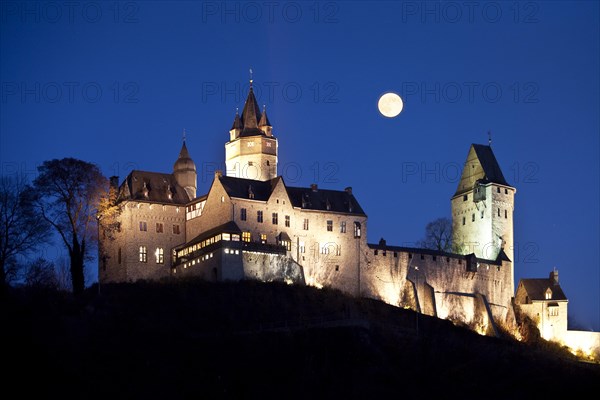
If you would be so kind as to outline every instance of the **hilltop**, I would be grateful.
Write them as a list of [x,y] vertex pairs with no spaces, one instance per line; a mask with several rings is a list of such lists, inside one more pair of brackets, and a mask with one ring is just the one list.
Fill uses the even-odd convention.
[[1,305],[4,364],[9,370],[6,382],[26,382],[18,387],[21,395],[54,394],[69,398],[144,398],[278,397],[282,398],[321,397],[379,398],[408,395],[476,398],[541,398],[564,389],[574,396],[599,388],[600,365],[583,363],[555,346],[527,345],[508,338],[485,337],[447,321],[420,315],[370,299],[355,299],[336,290],[249,281],[213,284],[196,280],[183,280],[174,282],[115,284],[91,287],[78,299],[67,293],[36,289],[12,289]]

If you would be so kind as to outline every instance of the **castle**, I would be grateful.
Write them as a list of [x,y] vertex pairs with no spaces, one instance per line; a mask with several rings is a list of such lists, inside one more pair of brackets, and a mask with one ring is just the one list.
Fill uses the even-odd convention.
[[197,196],[197,169],[184,142],[171,174],[133,170],[119,186],[117,177],[111,178],[111,184],[118,193],[117,204],[120,210],[117,229],[111,233],[100,218],[99,273],[99,283],[186,276],[196,276],[213,281],[252,279],[267,281],[277,280],[320,287],[333,287],[352,295],[380,299],[392,305],[410,307],[420,312],[469,324],[482,333],[492,333],[498,323],[510,325],[514,320],[513,214],[516,189],[508,184],[489,145],[471,144],[458,187],[451,199],[454,243],[460,244],[455,253],[389,245],[383,239],[377,243],[367,243],[367,216],[350,187],[340,190],[323,189],[314,184],[309,187],[289,187],[277,173],[278,141],[265,110],[258,107],[251,83],[241,116],[236,112],[225,148],[226,173],[216,172],[208,193]]

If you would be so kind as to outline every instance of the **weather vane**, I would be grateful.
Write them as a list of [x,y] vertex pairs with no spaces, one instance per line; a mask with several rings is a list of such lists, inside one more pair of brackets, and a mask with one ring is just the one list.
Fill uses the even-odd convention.
[[187,129],[183,128],[183,142],[187,141],[186,140],[186,130]]
[[250,85],[252,85],[253,81],[253,76],[252,78],[253,73],[252,68],[249,69],[250,79]]
[[491,135],[491,131],[488,131],[488,145],[491,146],[492,140]]

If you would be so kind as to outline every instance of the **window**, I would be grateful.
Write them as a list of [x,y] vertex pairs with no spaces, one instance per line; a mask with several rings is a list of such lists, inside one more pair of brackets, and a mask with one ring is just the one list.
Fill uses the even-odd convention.
[[145,246],[140,246],[139,249],[139,261],[145,263],[147,262],[147,247]]
[[272,213],[272,224],[274,225],[278,225],[278,213]]
[[335,271],[339,271],[339,265],[335,265]]
[[247,212],[246,208],[241,208],[240,213],[240,218],[242,221],[246,221],[247,219]]
[[481,214],[481,219],[485,218],[484,217],[484,212],[482,209]]
[[498,213],[498,217],[500,217],[500,208],[498,208],[497,213]]
[[437,259],[437,258],[434,254],[432,257],[433,262],[434,261],[438,260]]
[[558,316],[559,314],[559,307],[554,306],[550,306],[552,307],[549,307],[549,315],[552,316]]
[[467,201],[468,199],[468,195],[464,194],[466,195],[463,195],[463,201]]
[[361,226],[360,222],[356,221],[354,223],[354,237],[356,238],[360,238],[361,236]]
[[505,214],[504,212],[505,215],[505,218],[507,218],[507,210],[505,210]]
[[253,166],[253,161],[249,161],[248,164],[248,166]]
[[267,167],[268,166],[270,166],[270,162],[268,159],[266,162]]
[[330,249],[329,248],[328,243],[326,243],[319,249],[321,250],[320,253],[326,255],[330,253]]
[[342,233],[346,233],[346,222],[344,221],[340,223],[340,232]]
[[509,189],[505,188],[505,194],[508,194],[508,190]]
[[257,211],[257,222],[262,223],[263,221],[263,211]]
[[282,240],[280,243],[283,247],[284,245],[287,251],[291,251],[291,241]]
[[420,257],[421,260],[425,260],[423,259],[425,258],[423,254],[421,254]]
[[308,230],[309,228],[309,220],[305,218],[303,224],[303,228],[304,230]]
[[378,255],[378,249],[375,249],[374,251],[374,255]]
[[155,253],[156,261],[157,264],[164,264],[164,249],[162,248],[157,248]]
[[327,230],[328,232],[332,232],[333,230],[333,222],[332,220],[328,220],[327,223]]
[[287,215],[285,217],[285,227],[290,227],[291,223],[290,225],[290,217],[291,216]]
[[118,264],[121,264],[122,261],[121,260],[122,254],[120,246],[118,249],[118,257],[117,255],[118,260]]
[[341,256],[341,245],[337,245],[336,248],[336,256]]
[[140,221],[139,223],[140,231],[147,231],[147,222],[145,221]]
[[548,289],[545,294],[545,299],[549,300],[552,299],[552,293],[550,289]]
[[156,223],[156,232],[159,233],[163,233],[163,223]]
[[260,234],[260,239],[261,243],[265,244],[267,241],[267,235],[265,234]]
[[174,224],[173,227],[173,234],[180,234],[180,226],[178,224]]
[[497,187],[497,193],[501,193],[501,191],[500,187]]
[[299,249],[300,253],[305,253],[305,242],[301,241],[300,243],[299,241]]
[[250,242],[251,240],[251,232],[243,232],[242,235],[242,241],[246,242]]
[[409,259],[412,259],[413,256],[412,253],[409,253],[408,256]]
[[394,252],[393,255],[394,258],[397,258],[398,254],[397,252]]
[[465,225],[466,223],[466,217],[463,216],[462,219],[462,225]]
[[475,220],[475,215],[473,212],[472,217],[472,222],[476,221]]

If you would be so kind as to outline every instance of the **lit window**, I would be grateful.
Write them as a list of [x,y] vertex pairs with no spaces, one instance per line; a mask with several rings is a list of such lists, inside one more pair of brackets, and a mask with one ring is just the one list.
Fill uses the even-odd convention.
[[308,230],[309,228],[309,220],[305,218],[303,224],[303,228],[304,230]]
[[285,217],[285,227],[290,227],[290,217],[291,216],[287,215]]
[[559,314],[559,307],[553,306],[554,307],[549,307],[549,315],[552,316],[558,316]]
[[159,233],[163,233],[163,223],[156,223],[156,232]]
[[325,255],[329,254],[330,250],[328,245],[330,244],[326,243],[320,248],[320,253]]
[[140,221],[139,223],[140,231],[147,231],[147,222],[143,221]]
[[173,227],[173,234],[180,234],[180,226],[178,224],[174,224]]
[[361,226],[360,222],[356,221],[354,223],[354,237],[356,238],[360,238],[361,236]]
[[263,221],[263,211],[257,211],[257,222],[262,223]]
[[545,294],[545,299],[549,300],[552,299],[552,292],[549,290],[547,290]]
[[327,230],[328,232],[332,232],[333,230],[333,222],[332,220],[328,220],[327,223]]
[[340,223],[340,232],[342,233],[346,233],[346,222],[344,221]]
[[164,264],[164,249],[162,248],[157,248],[155,252],[156,262],[158,264]]
[[240,213],[240,218],[242,221],[246,221],[247,219],[247,212],[246,208],[241,208]]
[[272,213],[272,223],[273,225],[277,225],[278,223],[278,213]]
[[231,234],[227,233],[223,233],[222,235],[222,239],[225,241],[230,241],[231,239]]
[[225,254],[229,254],[230,252],[231,251],[227,248],[225,248],[224,251]]
[[341,256],[341,245],[337,245],[339,246],[336,246],[336,254],[337,256]]
[[267,241],[267,235],[265,234],[260,234],[260,237],[261,243],[265,244]]
[[145,263],[147,262],[147,247],[145,246],[140,246],[139,249],[139,261]]
[[242,241],[246,242],[250,242],[251,240],[251,232],[243,232],[242,235]]

